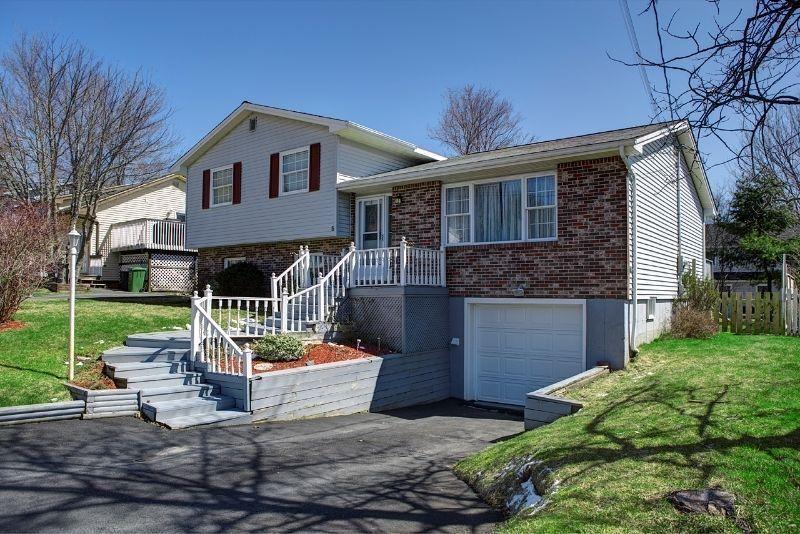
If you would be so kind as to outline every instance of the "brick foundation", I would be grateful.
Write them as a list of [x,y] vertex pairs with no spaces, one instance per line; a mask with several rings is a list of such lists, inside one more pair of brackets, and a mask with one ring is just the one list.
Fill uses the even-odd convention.
[[348,248],[351,242],[351,238],[325,238],[319,239],[290,241],[205,248],[199,249],[197,259],[198,284],[201,288],[212,279],[215,274],[223,270],[224,258],[233,257],[245,257],[247,261],[256,265],[263,271],[269,288],[268,280],[272,273],[281,274],[295,259],[293,255],[297,253],[301,245],[308,245],[311,252],[323,252],[333,254],[339,254],[343,248]]

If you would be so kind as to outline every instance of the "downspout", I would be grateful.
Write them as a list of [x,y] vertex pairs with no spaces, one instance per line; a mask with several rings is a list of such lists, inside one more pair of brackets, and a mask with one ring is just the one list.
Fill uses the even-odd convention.
[[631,284],[631,306],[629,316],[628,333],[629,351],[632,356],[638,355],[638,349],[636,345],[636,328],[638,316],[637,264],[637,206],[635,172],[634,173],[627,155],[625,154],[625,145],[620,145],[619,150],[620,156],[627,168],[629,177],[631,236],[631,257],[630,262]]
[[682,212],[681,208],[682,202],[682,191],[681,160],[681,154],[680,143],[676,134],[674,138],[674,143],[676,158],[676,180],[677,188],[676,192],[677,204],[677,253],[678,257],[677,262],[677,277],[678,293],[679,297],[683,293],[682,278],[685,264],[682,253],[682,241],[681,237],[682,217]]

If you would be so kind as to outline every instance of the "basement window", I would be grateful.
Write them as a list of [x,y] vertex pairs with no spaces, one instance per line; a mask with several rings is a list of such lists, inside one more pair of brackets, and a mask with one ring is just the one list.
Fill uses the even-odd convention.
[[650,297],[647,302],[646,309],[646,315],[647,321],[653,321],[655,320],[657,297]]

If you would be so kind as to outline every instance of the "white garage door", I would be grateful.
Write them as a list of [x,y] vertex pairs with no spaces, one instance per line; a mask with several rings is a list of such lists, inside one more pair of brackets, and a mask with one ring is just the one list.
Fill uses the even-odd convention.
[[472,312],[475,376],[475,393],[478,400],[517,405],[523,404],[527,393],[581,372],[585,370],[584,335],[584,317],[582,304],[477,304],[472,306]]

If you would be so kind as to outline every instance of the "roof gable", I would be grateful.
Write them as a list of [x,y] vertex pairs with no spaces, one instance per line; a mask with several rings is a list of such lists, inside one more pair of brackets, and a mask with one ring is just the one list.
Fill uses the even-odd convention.
[[445,159],[444,157],[416,146],[408,142],[350,121],[296,111],[256,104],[245,101],[226,117],[182,156],[178,160],[171,169],[174,173],[186,174],[186,170],[203,154],[231,132],[246,116],[257,113],[290,119],[319,125],[327,128],[330,132],[388,152],[400,154],[416,159],[421,163]]

